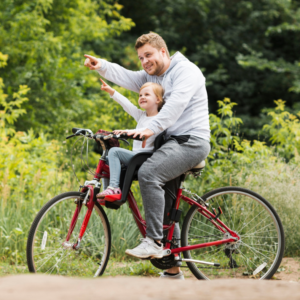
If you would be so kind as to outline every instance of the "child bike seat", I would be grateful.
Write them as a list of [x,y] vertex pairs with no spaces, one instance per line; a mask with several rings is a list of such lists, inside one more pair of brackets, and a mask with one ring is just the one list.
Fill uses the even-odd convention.
[[110,195],[106,196],[105,200],[108,199],[105,203],[106,206],[110,208],[118,209],[120,206],[126,202],[129,191],[133,180],[135,180],[137,175],[138,170],[141,166],[148,158],[152,156],[153,152],[141,152],[132,157],[128,164],[124,179],[122,183],[122,196],[121,200],[118,200],[114,201],[113,199],[109,199]]

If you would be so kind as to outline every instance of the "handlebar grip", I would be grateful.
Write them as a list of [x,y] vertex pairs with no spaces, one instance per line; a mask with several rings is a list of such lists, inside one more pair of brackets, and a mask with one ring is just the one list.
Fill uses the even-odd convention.
[[68,139],[69,139],[75,136],[74,134],[72,135],[70,135],[65,138]]
[[127,135],[126,133],[122,133],[120,136],[127,139],[131,139],[140,141],[144,141],[145,137],[143,136],[142,138],[138,137],[135,137],[135,138],[132,136]]

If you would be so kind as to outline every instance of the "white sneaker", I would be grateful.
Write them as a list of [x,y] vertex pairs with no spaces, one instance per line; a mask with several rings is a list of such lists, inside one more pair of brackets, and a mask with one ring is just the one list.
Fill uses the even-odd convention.
[[135,248],[133,249],[128,249],[124,252],[127,254],[138,258],[150,258],[148,257],[155,258],[162,258],[163,256],[163,245],[159,246],[155,243],[153,239],[147,237],[143,239],[141,239],[142,243]]
[[166,271],[162,272],[164,273],[159,273],[161,274],[160,278],[165,279],[170,279],[185,280],[184,276],[182,271],[181,271],[177,274],[176,275],[172,275],[166,274]]

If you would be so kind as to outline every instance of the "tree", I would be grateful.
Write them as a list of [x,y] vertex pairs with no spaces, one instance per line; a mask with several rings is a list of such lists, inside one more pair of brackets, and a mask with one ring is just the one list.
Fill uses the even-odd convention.
[[25,130],[31,128],[50,132],[56,136],[61,134],[72,125],[95,124],[100,118],[102,102],[100,94],[100,88],[96,84],[96,76],[83,67],[84,53],[97,54],[108,58],[111,50],[110,45],[106,40],[107,37],[112,38],[131,28],[133,21],[120,15],[121,6],[110,0],[105,1],[81,0],[47,0],[29,1],[21,0],[17,1],[3,0],[0,4],[0,49],[8,55],[8,66],[0,70],[0,75],[6,83],[8,97],[18,90],[19,85],[27,85],[30,89],[27,95],[29,100],[23,107],[27,111],[26,115],[21,116],[16,124],[17,130]]

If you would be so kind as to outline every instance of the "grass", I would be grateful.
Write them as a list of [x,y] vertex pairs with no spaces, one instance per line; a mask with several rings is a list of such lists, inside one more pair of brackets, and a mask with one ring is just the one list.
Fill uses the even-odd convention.
[[[144,276],[159,277],[160,270],[156,269],[149,261],[129,260],[131,259],[121,261],[115,258],[110,259],[104,274],[103,277],[127,276]],[[16,266],[5,262],[0,262],[0,276],[3,276],[19,274],[30,274],[26,265],[20,265]],[[90,278],[92,276],[86,276]]]
[[[55,195],[64,191],[75,190],[77,185],[62,172],[54,172],[48,175],[47,181],[39,181],[39,177],[35,177],[34,185],[24,183],[22,186],[17,184],[0,196],[0,255],[1,273],[22,273],[27,260],[25,252],[28,232],[33,219],[42,206]],[[279,163],[262,168],[258,161],[250,165],[243,165],[237,166],[234,172],[230,173],[215,170],[214,178],[218,186],[233,185],[246,187],[262,195],[274,206],[280,217],[284,226],[286,238],[286,256],[299,256],[300,234],[300,224],[299,220],[300,210],[300,174],[298,165]],[[111,257],[112,261],[116,266],[118,261],[123,263],[125,258],[125,249],[130,248],[138,244],[140,236],[129,209],[127,205],[123,205],[118,211],[106,209],[112,232],[112,246]],[[186,183],[187,188],[202,194],[208,191],[205,182],[200,178],[196,180],[191,178]],[[141,269],[130,266],[126,267],[126,260],[125,266],[120,267],[117,272],[124,268],[126,274],[130,274],[130,267],[133,268],[133,274],[143,274],[145,267]],[[138,187],[134,186],[134,191],[138,194]],[[150,275],[152,269],[148,267]],[[142,201],[138,200],[139,206]]]
[[145,276],[158,277],[161,271],[153,266],[149,261],[137,260],[129,260],[121,262],[117,259],[113,259],[109,261],[109,262],[106,270],[104,276],[123,276],[121,275],[130,276]]

